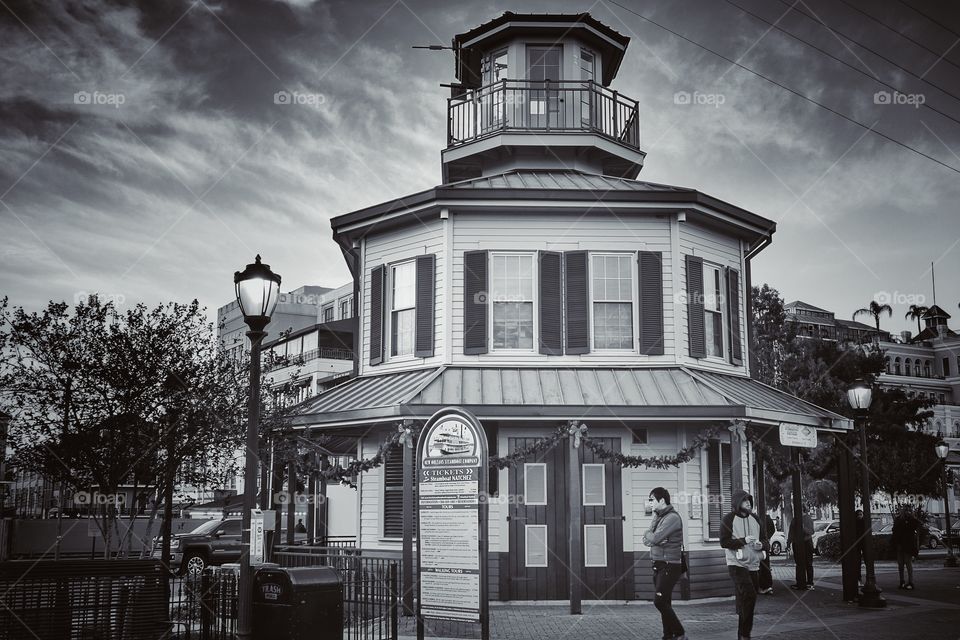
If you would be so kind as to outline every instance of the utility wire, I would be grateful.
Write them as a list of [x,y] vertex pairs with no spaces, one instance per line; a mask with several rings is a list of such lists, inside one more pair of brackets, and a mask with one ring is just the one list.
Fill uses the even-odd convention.
[[928,154],[906,144],[865,124],[814,99],[740,63],[710,48],[639,13],[615,0],[606,0],[610,3],[672,34],[677,37],[722,59],[737,67],[746,71],[776,86],[841,118],[884,139],[925,158],[960,175],[960,170]]
[[[873,75],[819,47],[801,38],[772,22],[756,14],[741,6],[732,0],[724,0],[729,4],[759,21],[775,29],[805,45],[815,50],[850,69],[887,88],[896,93],[906,93],[897,87],[880,79]],[[959,119],[925,102],[920,107],[929,109],[952,121],[957,124],[960,124],[960,119]]]
[[825,23],[818,17],[798,8],[794,5],[789,4],[784,0],[777,0],[781,4],[817,23],[832,33],[844,39],[890,64],[916,79],[927,84],[952,97],[960,101],[960,96],[928,79],[909,70],[890,58],[865,45],[843,32],[831,27]]
[[840,2],[856,12],[875,22],[890,31],[898,35],[930,53],[938,57],[938,61],[942,61],[960,70],[960,65],[950,60],[946,56],[949,51],[942,53],[932,49],[922,42],[912,37],[906,33],[900,31],[854,5],[847,0],[840,0]]
[[903,5],[917,13],[933,23],[957,37],[960,38],[960,33],[949,27],[943,24],[928,14],[906,2],[903,0],[897,0]]

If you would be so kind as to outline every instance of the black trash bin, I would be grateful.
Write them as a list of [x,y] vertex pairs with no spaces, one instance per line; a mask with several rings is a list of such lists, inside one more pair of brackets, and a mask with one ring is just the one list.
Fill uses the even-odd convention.
[[253,639],[258,640],[285,639],[290,640],[341,640],[343,632],[343,588],[339,573],[330,567],[271,568],[260,568],[254,576],[253,611]]

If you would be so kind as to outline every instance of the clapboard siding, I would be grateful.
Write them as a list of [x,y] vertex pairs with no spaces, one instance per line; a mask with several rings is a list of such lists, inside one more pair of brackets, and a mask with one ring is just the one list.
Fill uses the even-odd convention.
[[[612,363],[634,364],[638,362],[661,363],[674,361],[674,334],[669,330],[675,318],[673,273],[675,261],[670,252],[670,225],[668,217],[651,215],[643,216],[628,215],[618,216],[598,210],[584,214],[580,212],[575,214],[559,213],[551,216],[462,213],[453,212],[454,230],[452,268],[452,358],[454,363],[510,363],[539,364]],[[658,251],[663,255],[663,307],[665,332],[664,355],[650,356],[604,352],[559,356],[534,353],[491,353],[479,355],[464,355],[462,339],[463,325],[463,252],[477,250],[563,251]]]
[[[628,529],[632,543],[632,551],[646,553],[648,548],[642,544],[643,534],[653,521],[653,513],[646,513],[647,499],[651,490],[659,486],[665,487],[671,494],[675,507],[687,524],[687,514],[680,503],[678,473],[676,468],[659,469],[642,467],[624,470],[624,483],[629,482],[631,498],[628,520]],[[677,443],[676,428],[670,427],[647,427],[648,441],[646,445],[631,444],[628,453],[632,455],[642,455],[646,457],[658,455],[676,455],[678,448]]]
[[[718,547],[714,549],[694,550],[688,551],[688,574],[677,583],[673,596],[675,600],[684,600],[732,596],[734,591],[726,566],[723,550]],[[653,575],[652,566],[648,552],[635,553],[634,575],[636,598],[642,600],[653,600],[655,595],[652,579]]]
[[[441,363],[444,346],[443,314],[446,307],[444,279],[448,270],[443,241],[443,226],[439,219],[396,230],[372,233],[364,239],[363,259],[364,263],[362,289],[364,302],[361,306],[361,374],[369,374]],[[369,365],[370,313],[371,272],[377,265],[394,263],[433,253],[436,257],[435,269],[436,273],[434,303],[434,356],[427,358],[407,357],[399,361],[391,361],[388,353],[383,363],[375,366]],[[389,327],[388,314],[384,323],[384,344],[388,345]],[[389,290],[385,290],[384,300],[385,314],[389,313],[390,296]]]
[[[679,246],[681,255],[675,257],[674,263],[677,271],[677,282],[681,283],[686,282],[686,267],[683,255],[694,255],[702,258],[706,262],[735,269],[740,273],[739,282],[740,293],[739,298],[740,338],[744,363],[749,359],[748,351],[749,347],[746,334],[747,321],[746,316],[746,296],[750,294],[745,289],[745,279],[742,266],[739,241],[735,238],[724,235],[690,222],[679,223]],[[685,304],[676,305],[676,318],[680,328],[680,363],[693,364],[699,367],[727,372],[734,371],[746,371],[745,365],[731,365],[725,355],[724,361],[702,358],[690,358],[687,352],[688,337],[687,309]],[[729,351],[729,336],[724,336],[724,350]]]

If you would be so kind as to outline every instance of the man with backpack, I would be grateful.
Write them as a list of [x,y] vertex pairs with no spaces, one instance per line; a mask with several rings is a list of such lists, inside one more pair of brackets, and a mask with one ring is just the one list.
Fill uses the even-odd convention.
[[769,539],[759,519],[753,512],[753,497],[745,491],[739,490],[733,493],[732,502],[732,511],[722,518],[720,530],[720,545],[725,549],[726,563],[735,587],[736,601],[736,608],[738,615],[738,640],[747,640],[751,637],[755,608],[759,586],[760,562],[766,558],[769,547]]

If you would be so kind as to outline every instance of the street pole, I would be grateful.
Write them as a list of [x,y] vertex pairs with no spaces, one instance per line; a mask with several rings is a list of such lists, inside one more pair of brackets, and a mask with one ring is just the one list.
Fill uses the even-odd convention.
[[[65,483],[62,478],[59,483],[57,523],[57,530],[55,554],[55,561],[60,559],[61,546],[63,535],[63,525],[62,523],[65,500]],[[66,437],[69,427],[69,417],[72,386],[72,379],[68,376],[65,383],[63,427],[63,436]]]
[[947,477],[947,466],[946,459],[942,459],[942,480],[944,492],[944,507],[946,530],[944,537],[947,549],[947,557],[944,564],[945,567],[958,567],[958,561],[953,552],[951,541],[952,530]]
[[250,367],[250,393],[249,398],[243,504],[240,570],[238,587],[239,599],[237,633],[239,640],[247,640],[252,635],[252,594],[253,574],[250,555],[251,541],[251,513],[256,504],[257,488],[258,454],[260,411],[260,358],[261,344],[266,332],[261,330],[251,330],[246,333],[251,342]]
[[864,513],[865,527],[863,544],[864,554],[864,562],[866,569],[866,579],[858,605],[863,608],[884,608],[886,603],[876,582],[873,553],[871,501],[871,495],[867,454],[866,421],[866,412],[862,410],[858,414],[860,446],[861,476],[861,491],[862,509]]

